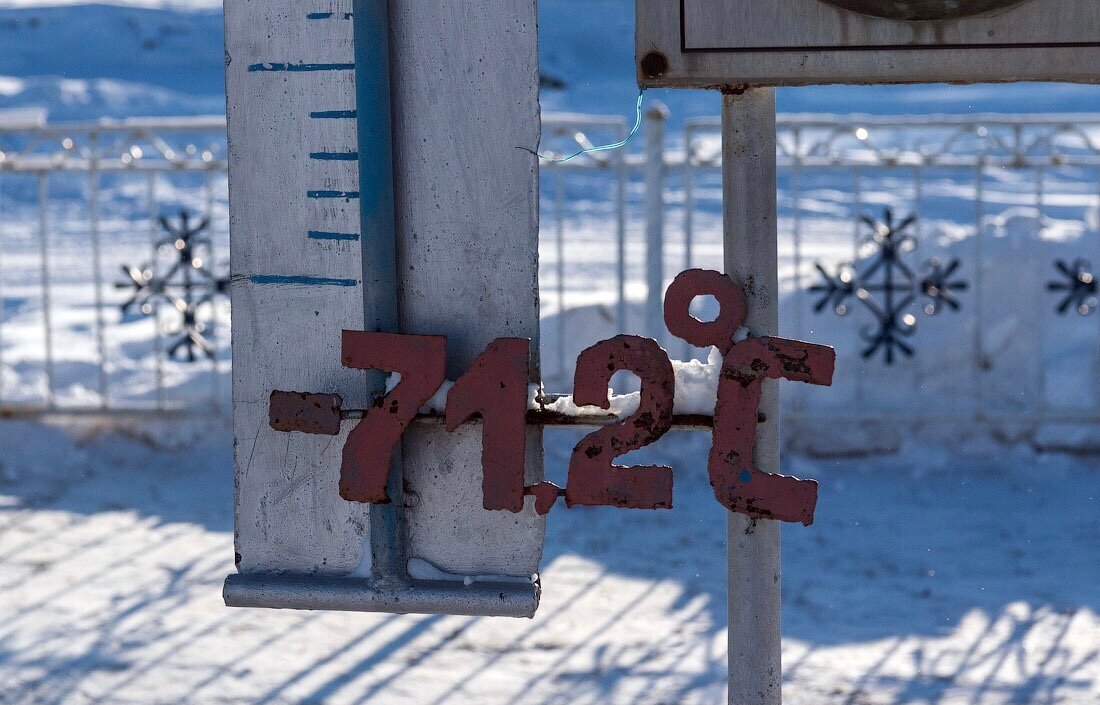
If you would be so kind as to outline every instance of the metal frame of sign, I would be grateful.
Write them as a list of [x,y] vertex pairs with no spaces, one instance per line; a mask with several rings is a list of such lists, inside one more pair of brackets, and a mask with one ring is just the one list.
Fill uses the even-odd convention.
[[949,21],[906,22],[863,15],[816,0],[637,0],[636,44],[639,84],[651,87],[715,88],[731,85],[771,86],[841,83],[980,82],[1037,81],[1100,82],[1100,4],[1092,0],[1031,0],[1001,11]]

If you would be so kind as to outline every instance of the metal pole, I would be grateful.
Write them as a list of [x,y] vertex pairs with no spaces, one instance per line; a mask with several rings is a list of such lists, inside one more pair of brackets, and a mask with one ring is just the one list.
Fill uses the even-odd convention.
[[974,278],[974,322],[972,363],[974,382],[974,418],[979,419],[984,411],[982,397],[983,377],[985,373],[985,367],[982,334],[984,322],[983,291],[984,265],[982,248],[984,224],[984,158],[979,156],[975,171],[975,190],[974,215],[975,223],[974,252],[975,261]]
[[[154,329],[155,400],[157,410],[163,410],[165,403],[164,374],[164,345],[161,322],[159,301],[155,297],[152,301],[153,309],[152,313]],[[152,262],[157,262],[158,252],[157,241],[158,209],[156,191],[156,172],[149,171],[147,178],[147,198],[149,234],[152,251]]]
[[[629,173],[623,150],[617,150],[615,154],[616,182],[616,208],[617,264],[616,268],[617,288],[617,306],[618,330],[627,331],[627,309],[625,296],[626,278],[626,191]],[[619,139],[624,139],[627,135],[625,127],[619,132]]]
[[[357,126],[364,311],[364,331],[399,332],[397,254],[393,175],[393,139],[391,105],[390,38],[389,0],[354,0],[353,11],[356,67],[369,67],[355,72],[356,84]],[[401,447],[395,449],[387,489],[391,504],[372,506],[369,516],[373,582],[380,584],[403,582],[406,571]],[[372,397],[384,394],[386,375],[378,371],[365,372],[365,380]]]
[[106,366],[105,322],[104,315],[102,260],[102,253],[100,229],[99,195],[100,183],[98,170],[99,160],[97,135],[93,132],[89,137],[89,222],[92,256],[93,282],[93,298],[95,310],[95,333],[98,369],[98,387],[101,408],[107,408],[109,404],[108,381]]
[[[722,129],[723,145],[724,260],[726,271],[744,286],[748,310],[746,324],[754,336],[777,335],[779,303],[777,235],[775,101],[773,88],[723,94]],[[780,526],[776,521],[750,519],[740,514],[728,514],[728,636],[729,682],[728,701],[730,705],[781,705],[780,563]],[[779,420],[778,389],[774,381],[765,381],[759,410],[766,419],[757,429],[754,463],[762,471],[776,473],[779,469]]]
[[662,339],[663,321],[662,295],[663,291],[664,220],[665,216],[663,191],[666,170],[664,160],[664,124],[668,117],[668,110],[662,103],[655,103],[646,111],[646,153],[645,176],[646,212],[646,277],[647,291],[645,325],[645,333],[659,341]]
[[51,313],[51,278],[49,264],[48,175],[46,171],[38,171],[39,238],[41,264],[43,323],[45,354],[45,368],[47,381],[46,398],[46,407],[52,409],[54,404],[54,385],[55,381]]
[[565,338],[566,331],[565,280],[565,235],[564,231],[565,207],[564,177],[562,168],[558,167],[553,169],[554,181],[555,252],[556,264],[556,299],[558,311],[556,348],[560,375],[562,384],[569,380]]

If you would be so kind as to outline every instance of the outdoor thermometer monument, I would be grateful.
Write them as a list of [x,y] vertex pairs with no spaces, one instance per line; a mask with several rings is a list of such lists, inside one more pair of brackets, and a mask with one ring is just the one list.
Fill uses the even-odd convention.
[[[226,3],[232,266],[237,574],[226,579],[225,601],[232,606],[518,616],[535,614],[545,515],[579,505],[610,505],[628,510],[669,508],[675,500],[671,467],[618,467],[616,457],[655,441],[674,426],[712,434],[708,469],[716,500],[729,509],[731,704],[780,702],[779,522],[812,523],[817,483],[780,475],[778,380],[829,385],[835,356],[828,347],[778,338],[774,95],[768,86],[835,82],[1091,80],[1100,60],[1100,6],[1093,0],[638,0],[638,81],[644,86],[716,88],[724,92],[725,273],[689,269],[675,278],[665,293],[665,323],[672,334],[696,346],[716,346],[724,358],[712,416],[676,416],[674,374],[667,353],[650,339],[624,335],[594,343],[579,356],[573,390],[540,390],[537,243],[539,107],[535,0],[362,0],[308,8],[289,0]],[[541,430],[551,424],[594,425],[573,451],[564,488],[544,481]],[[608,415],[607,382],[617,370],[633,371],[641,381],[639,409],[625,419]],[[592,412],[568,417],[550,411],[548,392],[569,392]],[[687,306],[698,295],[713,295],[721,309],[714,322],[694,320]]]

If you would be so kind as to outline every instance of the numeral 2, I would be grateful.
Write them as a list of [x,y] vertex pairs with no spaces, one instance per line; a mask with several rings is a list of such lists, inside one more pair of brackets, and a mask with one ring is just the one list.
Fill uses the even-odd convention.
[[667,354],[654,340],[628,335],[620,335],[599,343],[583,351],[577,361],[574,385],[574,402],[578,405],[592,405],[609,409],[608,384],[615,371],[626,370],[636,373],[641,380],[639,409],[632,416],[586,435],[575,448],[570,460],[566,490],[566,505],[610,506],[645,509],[672,508],[672,468],[661,466],[613,466],[614,458],[652,443],[668,431],[672,424],[674,385],[674,371]]

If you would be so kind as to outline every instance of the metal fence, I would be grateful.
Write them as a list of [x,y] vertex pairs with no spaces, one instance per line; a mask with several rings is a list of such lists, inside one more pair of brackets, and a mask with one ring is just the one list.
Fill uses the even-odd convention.
[[[791,385],[787,413],[800,418],[926,420],[1086,421],[1100,419],[1100,315],[1091,316],[1096,290],[1089,260],[1100,261],[1100,116],[979,116],[958,117],[781,116],[778,122],[783,334],[838,345],[837,387],[825,394]],[[78,125],[0,127],[0,408],[6,413],[228,407],[228,303],[213,295],[192,308],[155,294],[123,311],[144,276],[178,254],[162,225],[173,225],[181,210],[209,220],[203,266],[217,278],[227,262],[227,202],[223,117],[135,120]],[[577,352],[599,339],[623,331],[655,335],[678,357],[704,356],[664,334],[660,295],[673,274],[691,266],[721,267],[720,125],[716,119],[691,120],[670,135],[667,111],[657,105],[647,112],[641,146],[543,165],[541,261],[544,376],[552,392],[567,390]],[[630,127],[622,118],[558,114],[544,117],[544,150],[561,154],[625,137]],[[200,335],[215,351],[192,362],[168,355],[195,313],[203,314]],[[883,219],[889,207],[898,226],[912,213],[917,220],[893,235],[865,219]],[[894,241],[889,275],[871,266]]]
[[[779,116],[778,125],[780,266],[783,334],[838,346],[837,384],[826,393],[793,385],[785,392],[787,417],[849,423],[865,421],[955,424],[962,420],[989,422],[1007,434],[1048,422],[1085,422],[1100,419],[1100,316],[1094,315],[1097,289],[1091,262],[1100,260],[1100,115],[1023,116],[976,115],[955,117]],[[693,266],[721,268],[721,129],[717,119],[689,120],[680,135],[664,138],[666,113],[657,108],[647,112],[645,150],[640,154],[603,156],[544,166],[544,238],[543,265],[553,286],[543,289],[550,329],[543,332],[555,349],[544,352],[547,378],[567,385],[575,353],[608,332],[626,330],[658,336],[673,353],[701,358],[703,352],[666,338],[660,320],[660,294],[674,273]],[[559,152],[625,132],[626,126],[573,118],[568,127],[548,134]],[[601,243],[593,218],[600,197],[609,203],[602,262],[593,268]],[[614,282],[602,288],[583,272],[614,273]],[[889,208],[897,233],[883,226]]]
[[[208,117],[137,119],[66,125],[30,125],[0,121],[0,366],[0,410],[6,415],[49,412],[82,413],[191,410],[227,406],[228,335],[219,344],[218,329],[228,332],[228,302],[214,299],[199,302],[162,277],[184,251],[197,266],[173,273],[182,281],[227,267],[225,120],[219,116]],[[176,343],[190,334],[199,335],[212,349],[200,362],[181,362]],[[180,213],[193,214],[204,230],[179,249],[180,237],[165,226],[178,228]]]

